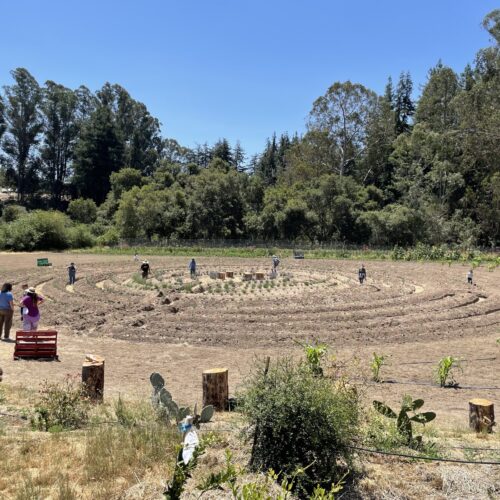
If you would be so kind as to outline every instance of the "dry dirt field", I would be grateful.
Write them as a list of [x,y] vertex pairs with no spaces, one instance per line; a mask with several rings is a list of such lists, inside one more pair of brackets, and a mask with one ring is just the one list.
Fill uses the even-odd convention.
[[[189,276],[187,257],[150,257],[153,278],[145,283],[138,279],[138,264],[129,256],[52,254],[0,254],[0,282],[12,281],[16,298],[20,298],[22,284],[33,286],[45,297],[40,328],[58,329],[60,362],[13,361],[13,344],[0,342],[0,364],[6,385],[37,388],[42,380],[62,380],[69,374],[78,376],[86,353],[100,354],[106,358],[105,397],[123,396],[144,401],[150,393],[149,374],[157,370],[165,376],[169,389],[178,401],[190,405],[201,398],[201,371],[222,365],[229,369],[230,393],[236,393],[258,357],[301,354],[297,342],[317,340],[329,344],[329,363],[347,372],[361,385],[367,406],[375,397],[396,406],[404,394],[425,398],[425,410],[438,412],[434,426],[448,434],[467,438],[473,447],[482,443],[467,432],[469,398],[485,397],[500,407],[500,347],[495,340],[500,337],[500,269],[492,270],[482,267],[475,270],[476,287],[465,284],[466,266],[460,264],[448,265],[424,263],[367,262],[368,282],[361,286],[357,280],[358,262],[350,261],[284,259],[278,278],[244,282],[242,272],[269,272],[270,260],[234,258],[198,258],[199,276],[194,282]],[[371,498],[399,498],[488,498],[472,489],[469,497],[463,493],[476,473],[479,483],[499,481],[496,470],[486,467],[403,463],[372,457],[363,487],[372,490]],[[436,362],[448,354],[462,359],[462,372],[456,373],[460,389],[441,389],[432,381]],[[369,365],[373,351],[389,356],[388,365],[382,368],[383,383],[371,383]],[[68,287],[66,267],[73,260],[78,268],[77,283]],[[212,271],[233,271],[234,279],[214,280],[209,276]],[[36,268],[37,257],[49,257],[52,267]],[[495,434],[486,446],[500,448]],[[14,329],[21,326],[17,315]],[[467,477],[467,485],[457,485]],[[388,467],[397,473],[387,475]]]
[[[60,362],[12,361],[13,344],[0,343],[0,361],[6,382],[31,386],[45,379],[63,378],[67,373],[78,374],[86,352],[106,357],[106,392],[141,397],[149,393],[149,373],[159,371],[165,375],[172,390],[190,402],[200,398],[201,370],[222,365],[229,368],[231,392],[235,392],[257,357],[299,353],[300,349],[294,341],[318,340],[327,343],[337,363],[355,372],[357,377],[369,377],[369,362],[373,351],[389,355],[389,364],[382,369],[382,375],[387,383],[368,386],[368,395],[394,403],[405,393],[425,397],[427,408],[438,411],[438,424],[466,425],[468,398],[485,397],[500,405],[500,360],[500,346],[495,342],[500,335],[500,270],[477,269],[475,273],[476,287],[465,284],[466,266],[422,263],[367,262],[368,281],[360,287],[356,274],[358,262],[346,261],[285,259],[277,280],[242,282],[242,271],[268,271],[269,263],[266,259],[220,258],[199,258],[198,264],[203,293],[190,293],[191,281],[187,267],[188,259],[179,257],[150,257],[153,279],[146,286],[134,278],[140,265],[127,256],[45,254],[54,265],[46,268],[36,268],[37,254],[0,254],[0,281],[11,281],[18,297],[25,282],[34,287],[47,299],[41,307],[41,327],[56,328],[60,333]],[[463,372],[457,375],[462,389],[441,389],[431,385],[435,364],[445,354],[462,358]],[[71,259],[79,268],[75,287],[67,286],[66,267]],[[233,280],[211,280],[209,271],[234,271]]]

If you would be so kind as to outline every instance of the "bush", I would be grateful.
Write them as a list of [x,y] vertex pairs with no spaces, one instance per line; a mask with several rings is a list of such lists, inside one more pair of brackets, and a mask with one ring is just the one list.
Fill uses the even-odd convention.
[[3,209],[2,214],[2,218],[3,222],[7,223],[12,222],[18,219],[22,216],[26,214],[26,209],[21,206],[13,204],[6,204]]
[[36,249],[41,238],[41,233],[30,221],[29,216],[25,216],[5,226],[3,231],[4,235],[3,244],[4,248],[20,251],[31,251]]
[[95,237],[92,235],[90,227],[83,224],[79,224],[69,229],[68,237],[69,235],[69,243],[70,247],[75,248],[86,248],[94,246],[96,241]]
[[90,199],[79,198],[79,199],[74,200],[69,203],[67,212],[71,219],[77,222],[86,224],[90,224],[96,221],[97,213],[97,207],[94,201]]
[[35,413],[32,419],[32,424],[34,428],[45,431],[60,429],[74,429],[82,427],[88,421],[89,403],[84,394],[84,390],[82,384],[74,382],[71,378],[67,378],[63,383],[50,383],[45,381],[40,390],[40,397],[35,407]]
[[102,246],[112,246],[117,245],[120,241],[120,236],[119,231],[115,227],[111,227],[103,234],[97,238],[97,245]]
[[291,479],[299,468],[304,472],[295,477],[295,485],[298,495],[303,497],[310,493],[317,484],[328,487],[342,477],[342,470],[352,465],[351,452],[347,446],[358,433],[359,407],[359,400],[355,389],[340,381],[334,382],[330,379],[318,377],[304,364],[297,364],[286,358],[279,360],[271,367],[266,376],[264,366],[259,366],[248,382],[242,397],[242,408],[251,426],[251,435],[254,440],[251,461],[251,465],[254,470],[273,470],[281,472]]

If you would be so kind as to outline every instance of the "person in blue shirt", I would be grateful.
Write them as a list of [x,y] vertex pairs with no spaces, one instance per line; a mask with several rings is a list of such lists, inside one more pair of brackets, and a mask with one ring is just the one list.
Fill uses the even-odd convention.
[[190,262],[188,267],[190,271],[190,275],[193,280],[196,276],[196,262],[194,258],[192,258],[192,259]]
[[10,330],[12,326],[12,322],[14,310],[14,300],[12,292],[12,284],[6,283],[1,287],[0,298],[0,338],[3,332],[3,340],[9,340]]

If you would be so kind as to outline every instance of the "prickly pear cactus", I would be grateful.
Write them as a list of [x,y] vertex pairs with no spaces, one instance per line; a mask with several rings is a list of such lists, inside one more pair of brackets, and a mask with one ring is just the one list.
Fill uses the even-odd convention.
[[212,405],[208,405],[203,408],[201,412],[200,419],[200,423],[205,423],[210,421],[213,416],[215,411],[213,406]]
[[161,389],[165,386],[165,382],[163,377],[158,373],[157,372],[153,372],[150,376],[150,381],[155,391],[155,392],[159,393]]

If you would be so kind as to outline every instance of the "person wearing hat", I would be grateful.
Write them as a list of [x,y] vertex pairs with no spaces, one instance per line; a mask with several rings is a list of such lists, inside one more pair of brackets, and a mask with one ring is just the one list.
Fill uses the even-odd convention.
[[13,315],[14,311],[14,299],[12,293],[12,284],[6,283],[1,287],[0,298],[0,338],[4,333],[3,340],[9,340],[10,331],[12,324]]
[[140,268],[142,273],[142,277],[143,279],[147,279],[150,271],[150,266],[148,261],[146,260],[144,260]]
[[69,285],[73,285],[75,283],[76,279],[76,267],[74,263],[73,262],[68,266],[69,284]]
[[30,287],[26,292],[26,294],[20,302],[20,304],[23,308],[23,331],[36,331],[37,329],[40,318],[40,314],[38,306],[45,301],[43,297],[37,293],[34,287]]
[[278,267],[280,263],[280,259],[275,255],[273,255],[272,258],[272,270],[273,274],[276,274],[277,272]]

